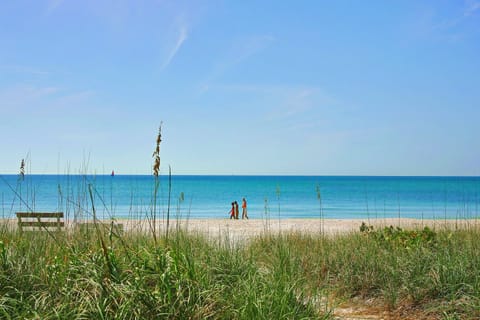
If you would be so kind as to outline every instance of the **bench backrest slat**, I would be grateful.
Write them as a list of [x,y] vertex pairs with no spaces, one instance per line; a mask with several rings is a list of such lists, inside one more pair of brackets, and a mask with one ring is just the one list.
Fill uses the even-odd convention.
[[18,218],[62,218],[64,217],[64,213],[62,212],[17,212],[16,214]]

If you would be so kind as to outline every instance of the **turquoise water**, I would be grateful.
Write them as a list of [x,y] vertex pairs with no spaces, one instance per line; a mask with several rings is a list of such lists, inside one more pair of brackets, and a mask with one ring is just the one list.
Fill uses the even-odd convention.
[[[389,217],[450,219],[457,218],[476,218],[479,212],[480,192],[480,177],[380,177],[358,176],[171,176],[170,215],[185,218],[227,218],[231,201],[236,200],[241,204],[242,197],[247,198],[250,218],[263,218],[266,214],[273,218],[315,218],[320,216],[320,208],[325,218],[380,218]],[[70,217],[89,217],[93,211],[88,189],[91,185],[97,215],[101,218],[119,217],[130,218],[143,218],[152,212],[154,181],[152,176],[133,175],[101,176],[53,175],[26,175],[21,182],[16,175],[1,175],[0,182],[1,217],[13,217],[16,211],[63,211]],[[161,176],[157,203],[157,216],[161,217],[167,213],[168,201],[168,177]],[[320,189],[321,207],[316,190],[318,185]]]

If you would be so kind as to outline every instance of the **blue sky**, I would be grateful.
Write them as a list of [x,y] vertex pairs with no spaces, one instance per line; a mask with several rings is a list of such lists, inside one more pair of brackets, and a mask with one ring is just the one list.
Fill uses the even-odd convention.
[[18,173],[21,158],[27,158],[27,173],[108,173],[113,169],[120,174],[147,174],[151,172],[153,150],[158,126],[163,120],[162,173],[170,164],[175,174],[417,175],[480,175],[480,1],[416,1],[72,1],[20,1],[0,1],[0,173]]

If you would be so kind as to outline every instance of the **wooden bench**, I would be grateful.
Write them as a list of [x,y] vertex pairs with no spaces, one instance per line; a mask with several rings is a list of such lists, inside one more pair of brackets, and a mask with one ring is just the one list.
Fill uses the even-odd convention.
[[64,212],[17,212],[16,214],[18,221],[18,225],[20,232],[29,231],[59,231],[64,228]]

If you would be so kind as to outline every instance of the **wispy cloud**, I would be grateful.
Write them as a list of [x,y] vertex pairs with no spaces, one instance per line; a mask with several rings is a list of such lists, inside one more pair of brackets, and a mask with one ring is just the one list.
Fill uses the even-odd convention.
[[340,105],[340,101],[318,86],[298,85],[293,84],[289,85],[251,84],[211,84],[208,90],[229,94],[253,97],[255,99],[264,103],[263,107],[257,109],[255,112],[259,112],[259,116],[268,121],[282,121],[286,119],[293,119],[298,120],[299,118],[313,116],[308,120],[316,121],[316,117],[319,113],[325,115],[332,112],[331,110]]
[[[232,42],[231,46],[217,64],[213,68],[211,72],[201,84],[200,89],[201,93],[207,92],[214,84],[215,80],[232,68],[269,47],[276,39],[270,35],[254,35],[252,36],[236,39]],[[243,90],[247,88],[244,85]]]
[[423,37],[427,36],[437,40],[445,40],[449,42],[456,42],[464,40],[477,31],[473,29],[470,23],[469,23],[480,10],[480,1],[476,0],[468,0],[461,3],[456,3],[454,7],[448,7],[446,8],[436,3],[436,5],[427,7],[419,14],[413,25],[415,34]]
[[305,86],[278,86],[275,91],[274,96],[277,97],[276,102],[270,109],[266,117],[267,120],[306,118],[310,120],[314,120],[318,114],[325,113],[325,110],[329,109],[338,104],[337,100],[332,97],[323,90],[317,87]]
[[253,84],[240,84],[220,85],[211,85],[210,89],[215,90],[219,90],[229,92],[234,92],[247,93],[250,95],[256,95],[266,97],[271,97],[278,101],[272,109],[268,118],[281,118],[288,117],[308,111],[313,105],[314,101],[321,101],[322,103],[333,102],[334,100],[325,94],[323,91],[316,87],[300,85],[267,85],[261,84],[257,85]]
[[288,117],[293,116],[297,114],[305,112],[311,108],[313,104],[313,99],[315,99],[316,92],[317,90],[310,88],[301,88],[289,96],[285,104],[284,116]]
[[232,49],[231,53],[233,58],[232,60],[232,64],[237,64],[255,54],[265,49],[271,45],[275,39],[272,35],[255,35],[243,39],[239,39],[232,45]]
[[178,30],[177,28],[178,36],[177,34],[176,40],[174,44],[171,48],[166,58],[161,67],[162,70],[168,67],[168,66],[172,61],[188,37],[188,28],[187,24],[183,21],[179,24]]
[[0,101],[4,101],[0,106],[0,110],[5,112],[9,111],[16,112],[20,111],[21,112],[30,111],[24,109],[30,107],[34,102],[41,101],[48,99],[54,96],[61,90],[57,87],[49,86],[37,87],[39,86],[29,86],[21,85],[19,86],[14,86],[6,88],[0,89]]
[[49,14],[56,10],[63,2],[63,0],[50,0],[48,1],[47,10],[47,14]]
[[3,70],[7,72],[19,73],[24,74],[28,74],[36,76],[45,76],[50,74],[49,72],[41,70],[27,66],[10,64],[8,65],[0,65],[0,70]]
[[5,115],[20,117],[27,115],[32,116],[37,115],[43,117],[57,116],[61,114],[82,114],[86,112],[90,114],[95,114],[102,111],[93,106],[89,108],[93,97],[95,96],[95,92],[91,90],[75,91],[66,90],[66,89],[54,86],[32,86],[18,85],[5,88],[0,88],[0,101],[4,101],[0,106],[0,111]]
[[[76,106],[84,104],[90,100],[95,96],[95,92],[92,90],[86,90],[82,91],[66,93],[62,95],[58,95],[48,108],[48,110],[58,111],[59,110],[71,110],[72,106]],[[87,110],[90,112],[93,110]]]
[[473,15],[476,11],[480,10],[480,1],[475,1],[471,2],[468,2],[466,8],[464,12],[464,16],[467,17]]

